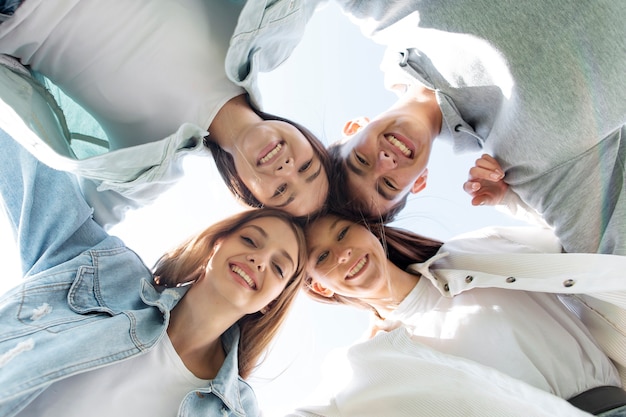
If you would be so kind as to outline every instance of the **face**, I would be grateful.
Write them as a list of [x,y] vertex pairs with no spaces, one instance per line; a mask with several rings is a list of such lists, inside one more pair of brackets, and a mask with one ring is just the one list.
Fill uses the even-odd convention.
[[364,299],[381,297],[387,285],[386,272],[387,259],[382,246],[373,234],[368,231],[366,227],[335,216],[326,216],[317,220],[307,227],[306,234],[309,257],[308,256],[307,270],[315,282],[321,284],[328,292],[324,294],[318,290],[321,295],[330,296],[334,293],[341,295]]
[[417,193],[426,186],[427,165],[435,135],[430,125],[420,113],[406,108],[390,109],[369,123],[365,120],[352,121],[357,124],[351,126],[352,133],[341,146],[341,155],[347,171],[347,191],[350,197],[361,201],[369,214],[377,216],[385,213],[395,206],[409,193]]
[[299,246],[297,238],[290,225],[283,220],[272,217],[263,217],[248,222],[235,232],[219,241],[206,268],[205,280],[212,288],[207,291],[216,291],[230,304],[241,310],[243,314],[249,314],[260,310],[280,295],[297,268]]
[[327,175],[319,158],[306,138],[299,130],[290,124],[282,121],[267,120],[256,124],[246,131],[238,149],[233,154],[236,169],[243,182],[259,201],[268,207],[278,208],[297,216],[307,215],[320,209],[325,201],[328,191]]

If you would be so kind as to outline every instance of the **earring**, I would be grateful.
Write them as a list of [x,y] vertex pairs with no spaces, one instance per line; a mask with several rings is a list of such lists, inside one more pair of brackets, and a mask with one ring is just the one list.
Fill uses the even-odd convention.
[[260,311],[260,313],[264,315],[269,311],[269,307],[268,306],[264,306]]

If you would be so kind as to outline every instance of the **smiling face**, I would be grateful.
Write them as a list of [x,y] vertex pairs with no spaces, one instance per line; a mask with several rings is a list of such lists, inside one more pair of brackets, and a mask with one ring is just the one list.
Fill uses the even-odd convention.
[[387,259],[382,246],[373,234],[368,231],[366,227],[333,215],[329,215],[318,219],[308,226],[306,230],[306,236],[309,256],[306,269],[313,279],[313,290],[324,296],[330,297],[334,293],[345,296],[363,299],[373,299],[382,298],[387,292]]
[[297,269],[299,243],[293,229],[286,221],[273,217],[261,217],[246,223],[239,229],[217,243],[213,254],[206,267],[204,282],[212,287],[207,291],[214,291],[230,304],[241,310],[242,314],[249,314],[260,310],[267,305],[281,293]]
[[289,123],[275,120],[266,120],[255,124],[244,132],[237,149],[232,154],[237,172],[246,186],[259,201],[267,207],[279,208],[296,216],[303,216],[319,210],[325,201],[329,186],[326,172],[319,157],[301,131]]
[[387,212],[403,200],[408,193],[417,193],[425,187],[427,176],[427,166],[434,140],[440,131],[441,125],[440,111],[432,93],[426,91],[416,99],[412,96],[400,101],[386,112],[382,113],[370,122],[362,118],[348,122],[344,128],[345,140],[340,146],[340,153],[347,175],[347,192],[350,197],[360,202],[370,216],[378,216]]

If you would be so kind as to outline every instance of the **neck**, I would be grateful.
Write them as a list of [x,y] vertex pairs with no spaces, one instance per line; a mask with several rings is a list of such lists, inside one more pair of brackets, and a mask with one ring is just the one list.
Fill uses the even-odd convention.
[[391,261],[387,261],[387,274],[389,277],[389,285],[386,286],[382,296],[376,300],[368,302],[378,311],[380,316],[384,318],[397,308],[397,307],[413,289],[418,282],[420,277],[405,271],[394,265]]
[[232,154],[236,148],[239,140],[243,137],[243,134],[248,128],[262,120],[254,111],[247,102],[246,95],[240,95],[231,99],[223,105],[216,115],[208,129],[209,133],[209,140],[217,144],[226,151]]
[[442,113],[434,91],[420,84],[409,86],[405,92],[394,106],[407,106],[411,108],[414,115],[422,116],[424,124],[430,128],[432,139],[436,138],[441,132],[441,127],[443,119]]
[[[193,285],[183,298],[171,312],[171,317],[167,332],[174,348],[187,368],[196,376],[203,379],[214,379],[223,363],[225,356],[221,341],[221,335],[241,317],[216,303],[212,303],[198,291],[194,291]],[[217,304],[220,308],[212,307]]]

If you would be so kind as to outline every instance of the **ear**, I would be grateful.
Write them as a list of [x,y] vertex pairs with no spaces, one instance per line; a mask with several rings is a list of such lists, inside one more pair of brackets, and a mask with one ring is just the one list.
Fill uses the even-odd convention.
[[322,297],[330,298],[334,295],[333,291],[323,286],[323,285],[316,281],[312,281],[310,286],[311,290],[319,295],[324,296]]
[[415,194],[421,191],[425,188],[427,184],[428,170],[429,169],[425,168],[421,175],[416,179],[410,191],[411,193]]
[[366,117],[359,117],[349,121],[344,125],[343,132],[344,136],[352,136],[369,123],[370,119]]
[[260,313],[264,315],[268,313],[267,312],[271,309],[270,308],[269,306],[264,306],[264,307],[260,309]]

